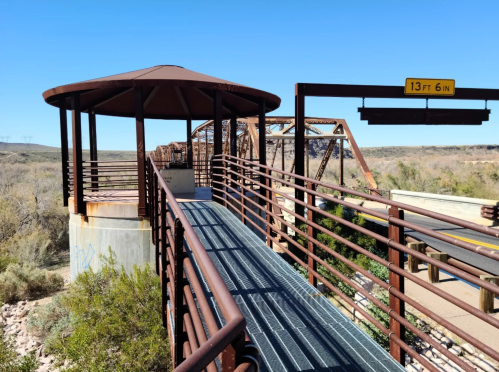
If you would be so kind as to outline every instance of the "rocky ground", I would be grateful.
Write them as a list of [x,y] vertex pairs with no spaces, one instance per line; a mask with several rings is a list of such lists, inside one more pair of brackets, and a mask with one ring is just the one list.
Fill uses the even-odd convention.
[[42,372],[59,370],[52,365],[54,358],[45,352],[42,340],[28,333],[27,328],[28,316],[31,310],[41,305],[36,301],[30,304],[26,301],[20,301],[16,304],[5,304],[0,309],[0,324],[4,329],[5,337],[14,337],[18,355],[23,356],[28,354],[34,350],[37,360],[41,363],[37,371]]
[[[13,337],[18,355],[23,356],[35,351],[36,357],[40,364],[37,372],[57,372],[59,369],[52,364],[54,357],[47,353],[44,349],[43,342],[40,338],[28,333],[27,328],[28,316],[36,307],[44,305],[52,301],[52,296],[35,301],[20,301],[14,304],[4,304],[0,309],[0,327],[3,327],[5,337]],[[63,276],[66,288],[70,283],[69,267],[64,267],[56,271]]]

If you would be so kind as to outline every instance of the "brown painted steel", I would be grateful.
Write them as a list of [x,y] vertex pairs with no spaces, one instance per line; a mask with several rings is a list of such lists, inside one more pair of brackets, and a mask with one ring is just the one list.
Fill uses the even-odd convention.
[[[167,257],[170,263],[176,261],[176,265],[167,265],[167,278],[174,278],[181,279],[180,286],[175,284],[175,280],[169,280],[168,285],[171,303],[176,304],[182,303],[181,309],[184,313],[181,319],[177,320],[175,329],[184,337],[182,343],[171,353],[177,361],[187,357],[175,370],[180,371],[202,370],[206,368],[211,372],[216,370],[213,360],[226,350],[225,355],[232,355],[221,363],[232,370],[244,363],[249,370],[256,369],[247,367],[248,361],[242,358],[244,345],[244,330],[246,323],[240,311],[192,227],[162,178],[158,177],[159,171],[151,158],[149,158],[150,173],[148,182],[156,181],[155,188],[159,188],[165,195],[167,203],[165,220],[170,228],[166,229],[166,239],[171,245],[182,244],[185,239],[198,264],[200,269],[218,304],[226,321],[226,325],[219,330],[210,306],[204,295],[203,291],[189,258],[185,254],[184,246],[181,260],[178,260],[178,251],[173,258],[171,249],[167,249]],[[201,319],[197,313],[197,307],[194,303],[189,284],[191,285],[204,320],[210,334],[209,343],[206,336]],[[151,206],[153,211],[158,208],[158,201]],[[186,283],[186,277],[183,273],[184,267],[190,281]],[[174,233],[175,239],[172,235],[172,223],[176,224]],[[171,219],[170,209],[176,218],[175,222]],[[179,311],[174,312],[174,318],[180,315]],[[194,333],[197,341],[193,341]],[[154,216],[158,212],[152,212]],[[188,317],[184,310],[188,311]]]
[[175,221],[175,279],[174,287],[175,289],[174,314],[175,324],[174,333],[175,337],[174,341],[175,345],[174,349],[175,353],[174,357],[175,367],[177,367],[184,361],[183,348],[185,337],[183,326],[184,311],[183,300],[184,286],[185,286],[183,265],[184,259],[184,230],[182,224],[178,218]]
[[145,164],[146,164],[145,151],[144,116],[143,107],[143,91],[142,87],[136,87],[134,91],[135,117],[136,121],[136,132],[137,154],[137,164],[139,185],[138,190],[139,194],[138,209],[138,213],[139,217],[147,216],[146,203],[146,183]]
[[193,168],[193,157],[192,136],[191,138],[192,130],[192,121],[191,119],[187,119],[186,124],[186,130],[187,138],[186,142],[187,152],[187,158],[188,168],[191,169]]
[[[295,155],[294,162],[295,170],[294,174],[303,177],[304,175],[304,167],[305,125],[305,96],[297,91],[295,93]],[[295,189],[295,198],[299,200],[304,200],[304,192],[299,189]],[[303,178],[297,177],[295,180],[297,186],[304,187],[304,182]],[[296,210],[298,214],[303,215],[304,213],[304,209],[298,205]]]
[[[451,331],[489,355],[497,358],[498,353],[442,318],[423,307],[415,301],[410,299],[394,286],[381,281],[365,270],[364,270],[319,242],[307,232],[304,236],[304,233],[294,226],[286,222],[272,212],[268,212],[274,219],[279,220],[289,228],[320,247],[356,270],[361,272],[373,280],[384,288],[389,290],[391,295],[402,302],[406,302],[413,306]],[[401,278],[406,278],[467,311],[499,329],[499,323],[495,319],[433,286],[425,282],[392,263],[388,262],[335,234],[312,222],[308,221],[307,223],[320,231],[357,250],[361,253],[389,268],[390,272],[397,274]],[[395,251],[399,253],[399,260],[404,250],[409,251],[406,247],[402,248],[402,244],[394,242],[394,240],[404,241],[403,232],[397,221],[403,221],[400,214],[399,218],[390,217],[389,219],[392,226],[392,234],[397,238],[393,240],[388,239],[370,231],[357,226],[356,230],[373,237],[380,241],[385,242]],[[406,326],[449,358],[459,365],[465,370],[470,370],[468,366],[461,361],[442,347],[415,328],[393,309],[393,311],[389,311],[391,322],[396,321],[399,325]],[[241,196],[241,206],[261,221],[266,222],[260,216],[249,208],[242,205],[242,201],[245,200],[258,208],[263,209],[258,203],[243,195],[245,187],[249,192],[251,190],[240,182],[241,191],[229,188],[233,192]],[[277,245],[286,251],[296,261],[301,265],[311,271],[310,264],[307,265],[295,256],[284,246],[253,222],[250,220],[247,221],[263,233]],[[319,208],[313,207],[307,202],[306,207],[310,210],[323,215],[337,220],[337,221],[355,229],[356,225],[348,223],[337,216],[333,216]],[[412,355],[412,350],[393,333],[389,332],[390,342],[394,343]],[[295,245],[305,253],[311,256],[309,250],[299,246],[294,240],[286,236],[282,236],[291,244]],[[306,222],[302,216],[299,215],[288,209],[283,207],[282,209],[302,222]],[[334,273],[335,268],[328,268],[326,263],[321,260],[317,257],[311,257]],[[235,158],[234,162],[226,161],[225,168],[234,163],[241,162],[241,159]],[[296,204],[305,203],[289,196],[282,195],[290,200],[294,200]],[[257,186],[266,188],[270,192],[271,187],[256,182]],[[349,282],[348,278],[342,279],[355,288],[356,284]],[[281,181],[281,177],[267,177],[276,181]],[[461,277],[467,274],[459,271],[454,273]],[[241,182],[245,179],[251,180],[251,177],[241,176]],[[265,198],[267,203],[274,203],[270,198]],[[242,172],[247,167],[241,166],[238,172]],[[272,229],[276,234],[278,229],[272,225]],[[236,202],[235,198],[230,195],[228,196]],[[324,194],[316,193],[316,195],[325,196]],[[278,174],[279,170],[273,169]],[[317,278],[318,274],[312,273]],[[313,193],[307,188],[307,192]],[[391,202],[385,199],[385,203]],[[359,206],[353,205],[353,209]],[[337,276],[342,276],[338,272]],[[326,286],[330,286],[325,281]],[[244,161],[246,164],[251,162]],[[398,231],[394,232],[395,227]]]
[[455,96],[443,96],[405,95],[404,90],[404,86],[390,86],[368,85],[356,85],[328,84],[296,83],[296,91],[307,96],[324,97],[341,97],[374,98],[385,98],[432,99],[448,99],[471,100],[499,100],[499,89],[455,88]]
[[80,93],[72,93],[71,97],[72,119],[73,152],[73,184],[74,206],[74,214],[86,214],[86,205],[84,200],[83,185],[82,147],[81,120],[80,97]]
[[[90,110],[88,114],[89,122],[89,135],[90,161],[93,165],[98,166],[97,159],[98,161],[97,148],[97,139],[96,124],[96,120],[95,113]],[[91,174],[93,175],[92,182],[93,180],[92,188],[98,188],[98,184],[96,183],[97,179],[98,171],[97,169],[91,169]]]
[[[392,223],[390,217],[388,220],[388,230],[389,240],[398,243],[404,243],[405,239],[403,227]],[[391,245],[388,245],[388,259],[390,264],[403,269],[404,267],[404,254],[398,250],[394,249]],[[397,314],[404,318],[405,318],[405,303],[398,298],[392,295],[389,295],[389,306]],[[405,363],[405,352],[399,345],[391,341],[390,344],[390,355],[402,365]],[[404,278],[391,270],[389,273],[389,284],[402,293],[404,293]],[[394,333],[400,339],[405,342],[405,327],[402,325],[392,317],[390,319],[390,331]],[[388,212],[389,216],[404,219],[404,211],[392,206]]]
[[[222,98],[221,91],[215,89],[213,98],[214,114],[214,131],[213,135],[214,151],[214,156],[222,154],[222,110]],[[222,195],[219,189],[221,185],[214,185],[213,190],[213,194],[218,196]],[[213,176],[213,180],[221,181],[220,171],[214,171]]]
[[[166,329],[167,325],[167,311],[168,295],[167,290],[168,280],[167,267],[170,263],[167,257],[166,251],[168,246],[166,228],[167,230],[166,209],[166,192],[163,190],[161,190],[160,197],[160,204],[159,204],[161,216],[160,220],[161,244],[160,243],[161,251],[161,262],[158,258],[158,253],[156,253],[156,263],[162,262],[159,268],[160,270],[161,277],[162,303],[162,309],[161,313],[162,317],[163,325]],[[159,245],[156,241],[155,251],[158,252],[159,250]]]
[[[229,106],[242,117],[251,116],[258,114],[258,97],[264,97],[268,111],[276,110],[280,104],[280,98],[270,93],[206,75],[176,66],[161,65],[117,75],[61,86],[45,91],[43,97],[47,103],[57,106],[59,98],[66,98],[73,92],[82,92],[82,108],[93,107],[96,114],[127,117],[135,117],[133,102],[133,88],[138,87],[144,88],[144,95],[149,98],[144,104],[144,118],[158,119],[201,120],[213,119],[214,113],[211,98],[212,93],[217,90],[222,92],[225,107],[222,114],[224,118],[230,118]],[[71,108],[69,103],[66,99],[66,109]]]
[[[259,105],[258,128],[258,144],[259,164],[266,165],[266,132],[265,109],[265,100],[261,98],[259,101]],[[260,183],[265,184],[266,182],[266,178],[264,175],[260,175]],[[265,190],[261,188],[260,193],[265,196]],[[261,201],[262,206],[264,203],[263,199]],[[265,169],[261,169],[262,172],[265,172]]]
[[59,102],[60,128],[61,142],[61,157],[62,171],[63,193],[63,204],[66,208],[68,206],[69,190],[69,171],[68,167],[69,161],[68,139],[67,120],[67,115],[66,110],[64,106],[64,101],[62,98]]
[[[317,232],[314,228],[310,222],[315,222],[315,212],[311,209],[307,207],[307,231],[308,237],[312,237],[315,240],[317,236]],[[312,240],[308,238],[308,251],[310,254],[308,260],[308,266],[312,268],[313,271],[317,271],[317,262],[311,256],[316,254],[316,249],[314,244]],[[315,196],[311,193],[307,193],[307,204],[315,207]],[[317,279],[309,272],[308,281],[315,287],[317,287]],[[308,182],[307,185],[307,190],[315,191],[315,184]]]

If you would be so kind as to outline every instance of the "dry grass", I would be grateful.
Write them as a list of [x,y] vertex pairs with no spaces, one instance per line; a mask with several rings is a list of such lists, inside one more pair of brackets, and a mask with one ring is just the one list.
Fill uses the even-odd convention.
[[[419,156],[414,155],[395,157],[377,157],[365,158],[380,189],[385,190],[397,189],[490,199],[499,199],[499,152],[491,151],[487,154],[463,154]],[[366,186],[364,179],[354,159],[346,159],[344,165],[344,182],[349,187]],[[323,181],[337,184],[339,175],[339,163],[337,159],[331,159],[322,179]],[[310,159],[310,175],[314,178],[320,163],[320,159]]]

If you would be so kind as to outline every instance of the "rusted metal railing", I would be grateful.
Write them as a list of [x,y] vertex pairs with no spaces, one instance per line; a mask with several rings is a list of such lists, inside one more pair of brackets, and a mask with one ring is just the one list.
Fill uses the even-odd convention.
[[[175,371],[200,371],[205,369],[209,371],[256,371],[258,367],[259,354],[257,349],[252,346],[248,337],[245,333],[246,321],[190,223],[160,174],[158,168],[153,159],[148,157],[148,200],[152,230],[152,239],[156,249],[156,270],[160,277],[162,292],[162,310],[163,324],[168,330],[170,340],[173,363]],[[226,324],[220,328],[216,320],[216,316],[203,290],[202,279],[197,275],[196,264],[222,312]]]
[[[405,318],[405,304],[409,305],[492,358],[499,361],[499,351],[492,348],[421,304],[404,293],[404,278],[412,282],[478,318],[487,324],[499,329],[499,320],[456,297],[429,283],[404,269],[404,254],[410,254],[425,262],[487,290],[499,296],[499,287],[461,269],[411,249],[405,245],[404,229],[408,228],[481,255],[499,262],[499,252],[459,240],[404,220],[404,211],[409,211],[465,228],[490,236],[499,237],[499,230],[486,227],[387,199],[304,177],[228,155],[215,156],[214,167],[221,173],[222,181],[214,181],[214,186],[222,196],[213,195],[222,204],[241,215],[241,220],[249,224],[264,235],[269,246],[274,245],[286,252],[290,258],[307,270],[310,283],[315,286],[318,280],[347,303],[389,338],[391,355],[403,365],[406,352],[432,372],[440,371],[429,360],[412,349],[404,340],[405,329],[409,330],[465,371],[476,371],[473,367],[451,352],[438,341],[416,327]],[[315,206],[315,198],[320,198],[339,204],[350,209],[382,219],[388,223],[388,237],[369,230]],[[384,259],[320,225],[317,220],[321,217],[326,217],[385,244],[388,250],[388,260]],[[382,280],[321,242],[317,237],[318,233],[325,234],[350,248],[387,268],[389,275],[388,283]],[[317,264],[364,296],[376,306],[388,314],[390,321],[387,328],[317,271]],[[389,304],[385,304],[362,287],[325,261],[324,254],[336,259],[365,276],[388,292]],[[322,190],[331,190],[350,194],[381,203],[389,207],[388,215],[346,201],[329,194],[316,191],[320,186]],[[277,202],[273,183],[291,187],[303,191],[307,197],[303,201],[280,192],[280,196],[307,210],[306,215],[301,215]],[[288,231],[301,236],[307,241],[307,246],[302,246]],[[286,213],[296,219],[294,224],[284,220],[282,213]],[[298,225],[305,225],[305,230],[300,229]],[[262,222],[265,229],[255,222]],[[318,248],[322,251],[320,256],[317,252]],[[265,181],[258,180],[259,175]],[[258,187],[260,192],[253,192]]]
[[[92,193],[99,192],[105,192],[106,198],[118,197],[123,198],[123,192],[130,191],[134,191],[135,195],[138,188],[138,170],[136,161],[82,161],[82,178],[81,183],[85,198],[92,195]],[[69,185],[69,194],[73,195],[74,185],[73,167],[71,162],[68,167]],[[120,193],[111,193],[119,190]]]

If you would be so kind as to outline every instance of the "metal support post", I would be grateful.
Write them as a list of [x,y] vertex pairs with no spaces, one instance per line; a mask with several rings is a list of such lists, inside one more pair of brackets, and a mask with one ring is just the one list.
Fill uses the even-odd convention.
[[[266,240],[266,244],[267,246],[272,247],[272,241],[270,238],[272,232],[271,225],[272,220],[269,212],[273,209],[271,204],[270,201],[266,201],[266,236],[267,234]],[[272,197],[270,189],[271,185],[272,180],[268,177],[271,176],[271,172],[269,169],[265,169],[265,172],[267,177],[265,177],[265,184],[269,189],[265,189],[265,195],[267,199],[268,200],[272,200]]]
[[[154,219],[154,223],[155,229],[153,230],[154,242],[155,246],[156,268],[156,272],[159,276],[159,251],[160,247],[159,240],[159,216],[158,211],[156,207],[154,207],[154,211],[155,211],[153,219]],[[153,206],[157,206],[159,200],[158,179],[158,175],[154,172],[154,197]]]
[[[395,224],[388,219],[388,236],[389,242],[392,241],[397,243],[404,244],[405,239],[403,227]],[[404,253],[398,250],[393,248],[388,244],[388,261],[392,264],[404,270]],[[405,302],[396,297],[390,293],[389,296],[389,307],[400,316],[405,318]],[[392,271],[389,271],[389,285],[404,294],[404,277]],[[391,340],[390,341],[390,354],[396,361],[403,365],[405,362],[405,352],[401,347]],[[405,342],[405,327],[398,322],[394,318],[390,317],[390,332],[394,334]],[[387,213],[391,216],[400,219],[404,220],[404,211],[392,206]]]
[[[221,155],[223,151],[222,124],[222,100],[221,91],[215,89],[214,96],[214,131],[213,135],[214,151],[214,159],[219,160],[214,162],[214,166],[219,166],[222,164],[219,162],[220,158],[216,155]],[[213,195],[219,197],[212,199],[220,204],[221,190],[220,190],[222,186],[218,183],[213,182]],[[219,175],[221,174],[220,169],[213,169],[213,181],[221,182],[221,178]]]
[[187,134],[186,132],[187,138],[186,142],[187,150],[187,158],[188,168],[191,169],[193,168],[193,159],[192,138],[192,121],[191,119],[187,119],[186,126]]
[[[258,134],[259,142],[258,146],[259,154],[259,165],[266,165],[266,127],[265,114],[266,108],[265,104],[265,100],[262,96],[259,100]],[[260,175],[259,180],[261,184],[266,184],[266,178],[264,175]],[[265,197],[266,193],[264,188],[260,188],[260,195]],[[265,202],[263,198],[260,198],[260,205],[265,205]],[[258,170],[263,173],[265,171],[263,167]]]
[[184,360],[183,351],[183,347],[185,339],[183,319],[184,313],[183,299],[184,295],[183,291],[184,285],[184,271],[183,266],[184,254],[183,249],[184,233],[184,229],[178,217],[175,221],[175,279],[174,292],[175,290],[174,303],[174,339],[175,343],[174,348],[174,367],[177,367]]
[[73,92],[71,95],[72,121],[73,151],[73,178],[74,212],[76,214],[86,214],[86,206],[84,201],[83,182],[82,144],[81,125],[81,119],[80,96],[79,92]]
[[139,196],[138,209],[138,216],[141,217],[147,216],[146,203],[146,190],[145,167],[145,145],[144,124],[143,101],[143,94],[142,87],[135,87],[134,92],[135,113],[136,123],[136,132],[137,154],[138,180],[138,192]]
[[63,204],[66,208],[68,205],[68,199],[70,195],[69,184],[69,170],[68,139],[67,120],[67,116],[65,104],[65,99],[61,98],[59,101],[60,125],[61,145],[61,154],[62,172],[63,194]]
[[[304,177],[304,160],[305,132],[305,97],[302,93],[298,91],[298,85],[297,83],[295,94],[295,160],[294,164],[295,168],[295,174]],[[304,192],[301,190],[295,189],[295,198],[302,201],[304,200]],[[304,211],[304,207],[296,203],[295,208],[296,213],[303,217]],[[303,187],[304,185],[304,181],[297,178],[295,180],[295,185]]]
[[244,175],[244,169],[242,169],[240,170],[241,176],[241,186],[242,184],[241,191],[241,195],[242,193],[241,200],[241,221],[244,225],[245,223],[245,219],[246,215],[244,205],[245,207],[245,201],[246,191],[244,187],[246,185],[245,180],[243,177]]
[[[160,202],[161,214],[161,257],[160,274],[162,297],[162,317],[163,327],[167,328],[167,307],[168,297],[167,286],[168,282],[167,267],[167,255],[166,251],[168,246],[167,238],[167,234],[166,201],[166,193],[164,189],[161,189],[161,198]],[[157,204],[153,206],[155,210],[157,205]]]
[[96,115],[90,108],[88,112],[89,124],[89,133],[90,151],[91,169],[91,175],[92,175],[91,179],[92,191],[96,191],[99,187],[98,180],[98,168],[97,170],[98,164],[94,161],[97,161],[97,144],[96,121]]
[[[232,113],[231,119],[230,122],[230,155],[236,157],[237,157],[237,117],[235,113]],[[234,163],[231,167],[232,172],[231,175],[231,180],[236,180],[237,177],[235,173],[237,172],[237,167]],[[236,188],[237,188],[237,186],[236,182],[232,182],[231,187]],[[235,160],[234,159],[230,159],[230,161],[234,162]]]
[[[339,186],[344,186],[344,140],[340,138],[339,143]],[[340,196],[343,196],[343,192],[340,192]]]
[[[307,235],[315,239],[317,238],[317,233],[316,229],[309,224],[307,224]],[[317,262],[310,256],[308,256],[308,267],[312,269],[315,273],[317,270]],[[308,275],[308,282],[317,288],[317,278],[313,274],[309,272]],[[315,222],[315,212],[308,208],[307,215],[307,222]],[[307,193],[307,204],[311,206],[315,206],[315,195]],[[314,244],[308,238],[308,249],[309,253],[316,254],[316,248]],[[316,184],[309,182],[307,182],[307,190],[314,191],[316,190]]]

